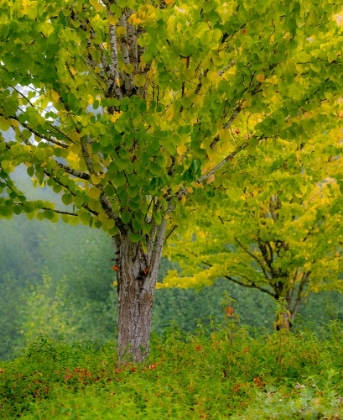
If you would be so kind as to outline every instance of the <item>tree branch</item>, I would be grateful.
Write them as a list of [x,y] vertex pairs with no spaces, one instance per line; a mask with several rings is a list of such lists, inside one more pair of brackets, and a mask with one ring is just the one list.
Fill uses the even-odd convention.
[[[67,144],[63,143],[56,139],[49,136],[50,137],[45,136],[44,138],[42,135],[42,134],[31,128],[28,124],[24,123],[20,123],[17,116],[11,116],[8,118],[10,118],[19,122],[19,124],[25,128],[29,131],[34,135],[48,142],[50,142],[57,145],[58,146],[67,149],[69,146]],[[1,116],[5,116],[1,113],[0,114]]]
[[[46,170],[43,170],[44,174],[55,181],[58,184],[67,190],[71,195],[75,197],[76,195],[68,186],[64,184],[53,175]],[[97,216],[99,215],[99,213],[95,211],[90,209],[86,204],[82,204],[82,207],[91,213]]]
[[56,212],[54,213],[69,215],[73,216],[78,217],[78,214],[73,213],[65,211],[63,211],[55,209],[43,207],[42,206],[41,210],[50,210]]
[[207,180],[210,176],[214,174],[230,160],[233,159],[234,156],[250,144],[247,142],[245,142],[233,152],[227,156],[218,164],[211,170],[206,174],[199,178],[196,182],[199,184]]
[[[196,182],[196,183],[200,184],[205,181],[212,175],[213,175],[227,163],[228,161],[234,159],[232,158],[250,144],[247,142],[245,142],[240,146],[233,152],[227,156],[218,164],[206,174],[200,177]],[[182,197],[184,195],[188,195],[189,191],[185,188],[181,188],[175,195],[180,201]],[[168,209],[167,213],[168,212],[172,211],[174,207],[172,206]]]
[[58,166],[63,169],[64,169],[64,171],[76,177],[81,179],[88,180],[90,179],[90,174],[83,172],[77,170],[69,167],[59,162],[55,161]]
[[167,235],[166,236],[165,241],[166,243],[169,238],[178,227],[179,226],[175,225],[173,227]]
[[[246,277],[238,274],[239,275],[237,276],[244,277],[251,283],[249,284],[243,283],[238,280],[235,279],[230,276],[226,275],[223,275],[221,276],[241,286],[249,288],[255,288],[273,297],[274,299],[276,296],[276,295],[269,291],[269,290],[257,285],[257,284]],[[210,264],[203,261],[200,261],[204,264],[210,267],[212,267],[214,266]]]
[[[104,191],[103,187],[100,182],[97,186],[100,191],[100,202],[104,211],[110,219],[114,220],[119,228],[123,231],[127,230],[125,226],[119,217],[114,211],[110,202]],[[90,156],[88,150],[87,145],[88,147],[89,139],[85,142],[82,138],[81,143],[81,147],[84,160],[88,169],[91,174],[98,176],[98,174],[95,170]]]
[[150,271],[151,275],[147,279],[143,287],[149,290],[149,287],[151,287],[151,282],[156,281],[158,269],[159,269],[165,236],[167,221],[164,217],[161,223],[158,228],[154,245],[150,261]]
[[[233,113],[229,119],[225,124],[223,128],[225,129],[229,129],[232,125],[240,113],[242,108],[241,109],[241,105],[239,105],[233,112]],[[210,145],[210,148],[213,149],[218,142],[219,140],[219,135],[217,135],[213,140]]]
[[234,237],[235,240],[242,249],[250,256],[256,261],[261,268],[264,274],[264,275],[269,282],[270,278],[267,272],[264,267],[262,262],[253,254],[249,251],[240,243],[236,237]]
[[311,271],[308,272],[304,273],[303,272],[303,276],[299,286],[299,289],[297,294],[297,298],[291,311],[292,315],[293,313],[295,314],[301,302],[303,296],[302,295],[304,289],[307,283],[309,277],[311,273]]
[[118,65],[118,56],[117,43],[116,30],[116,26],[109,24],[110,51],[111,57],[110,71],[112,84],[111,83],[110,89],[107,94],[115,95],[120,101],[123,97],[119,84],[120,83]]

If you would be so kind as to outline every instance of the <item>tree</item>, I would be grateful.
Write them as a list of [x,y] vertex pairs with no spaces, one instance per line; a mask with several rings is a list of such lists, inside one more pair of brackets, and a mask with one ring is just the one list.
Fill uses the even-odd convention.
[[[260,145],[254,167],[241,161],[245,178],[240,189],[228,189],[220,204],[209,214],[199,207],[194,208],[194,223],[185,233],[178,236],[169,248],[171,255],[183,268],[183,277],[171,269],[165,279],[163,287],[198,287],[211,285],[217,278],[224,278],[243,287],[256,289],[276,300],[284,299],[285,309],[276,324],[277,328],[283,327],[291,329],[296,314],[302,301],[309,293],[324,290],[343,290],[341,275],[343,268],[343,236],[341,207],[342,203],[341,186],[329,175],[336,176],[342,171],[342,160],[328,155],[324,151],[332,151],[332,147],[340,136],[336,130],[325,135],[318,135],[313,141],[299,147],[295,143],[279,141],[271,149],[270,144]],[[337,144],[336,153],[340,153],[341,146]]]
[[[0,129],[13,132],[12,140],[0,142],[1,164],[0,181],[6,195],[0,200],[0,214],[5,217],[24,212],[31,218],[58,220],[58,216],[71,225],[81,222],[92,227],[101,228],[113,237],[119,297],[118,347],[120,360],[132,356],[135,361],[143,360],[148,352],[153,295],[164,242],[168,236],[167,225],[180,224],[187,218],[187,197],[213,198],[214,181],[235,156],[244,149],[253,154],[258,141],[277,135],[291,139],[295,137],[307,140],[306,129],[323,130],[332,123],[326,105],[334,102],[341,85],[340,28],[332,16],[340,8],[329,1],[314,2],[309,0],[284,3],[210,0],[200,6],[191,1],[102,0],[60,0],[50,1],[12,0],[1,4]],[[51,186],[67,208],[54,206],[41,200],[30,200],[10,179],[11,172],[23,162],[27,167],[27,172],[38,184]],[[257,112],[262,121],[245,137],[231,135],[231,128],[239,117],[246,119]],[[291,119],[300,113],[305,117],[300,123]]]

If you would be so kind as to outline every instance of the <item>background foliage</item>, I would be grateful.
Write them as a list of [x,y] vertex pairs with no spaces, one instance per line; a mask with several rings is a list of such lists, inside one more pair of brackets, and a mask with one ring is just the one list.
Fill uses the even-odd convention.
[[[0,328],[2,339],[0,343],[0,359],[7,359],[13,357],[32,339],[43,334],[57,340],[65,340],[70,343],[88,340],[96,341],[100,345],[114,338],[117,318],[115,276],[112,266],[112,243],[101,231],[87,229],[82,226],[70,227],[62,223],[52,224],[48,222],[29,221],[23,216],[19,216],[10,221],[0,220],[0,258],[1,262],[0,283]],[[211,286],[199,290],[189,289],[158,289],[155,293],[155,306],[153,314],[153,332],[163,334],[171,323],[179,326],[182,330],[191,332],[196,330],[200,322],[205,325],[210,324],[210,316],[216,322],[223,319],[223,296],[227,290],[235,301],[234,308],[240,315],[241,323],[256,327],[265,327],[268,331],[272,331],[275,314],[275,305],[269,297],[261,296],[258,291],[244,289],[234,285],[224,279],[220,279]],[[306,302],[301,312],[306,319],[312,321],[317,327],[337,316],[343,319],[343,300],[341,295],[335,292],[316,294]],[[173,262],[165,258],[162,262],[160,277],[160,282],[166,275],[168,270],[178,268]],[[325,300],[329,296],[338,309],[338,314],[328,314],[325,310]]]

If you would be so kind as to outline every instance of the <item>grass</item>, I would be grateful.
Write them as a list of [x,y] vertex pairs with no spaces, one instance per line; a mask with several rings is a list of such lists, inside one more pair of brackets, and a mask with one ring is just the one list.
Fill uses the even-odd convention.
[[116,367],[115,344],[109,343],[98,350],[91,342],[70,347],[42,337],[33,342],[25,351],[21,357],[9,362],[0,363],[0,418],[51,419],[227,419],[343,419],[343,341],[343,326],[335,321],[327,326],[321,337],[306,329],[292,333],[282,331],[271,334],[254,332],[238,326],[234,320],[230,320],[227,325],[211,332],[200,328],[197,334],[186,334],[174,329],[169,331],[164,338],[153,337],[151,353],[147,361],[139,365],[127,364],[120,369]]

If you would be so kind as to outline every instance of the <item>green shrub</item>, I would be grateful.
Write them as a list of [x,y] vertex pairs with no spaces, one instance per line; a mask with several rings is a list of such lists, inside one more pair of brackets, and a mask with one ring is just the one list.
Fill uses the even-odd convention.
[[140,365],[128,364],[117,368],[114,343],[108,343],[99,349],[90,342],[72,346],[41,337],[32,342],[18,359],[0,364],[0,418],[46,419],[96,419],[130,418],[153,419],[227,419],[340,419],[343,411],[343,325],[336,321],[326,326],[321,335],[305,329],[291,333],[284,331],[260,334],[237,324],[235,316],[227,318],[224,326],[213,325],[199,326],[195,335],[172,327],[163,337],[154,335],[149,360]]

